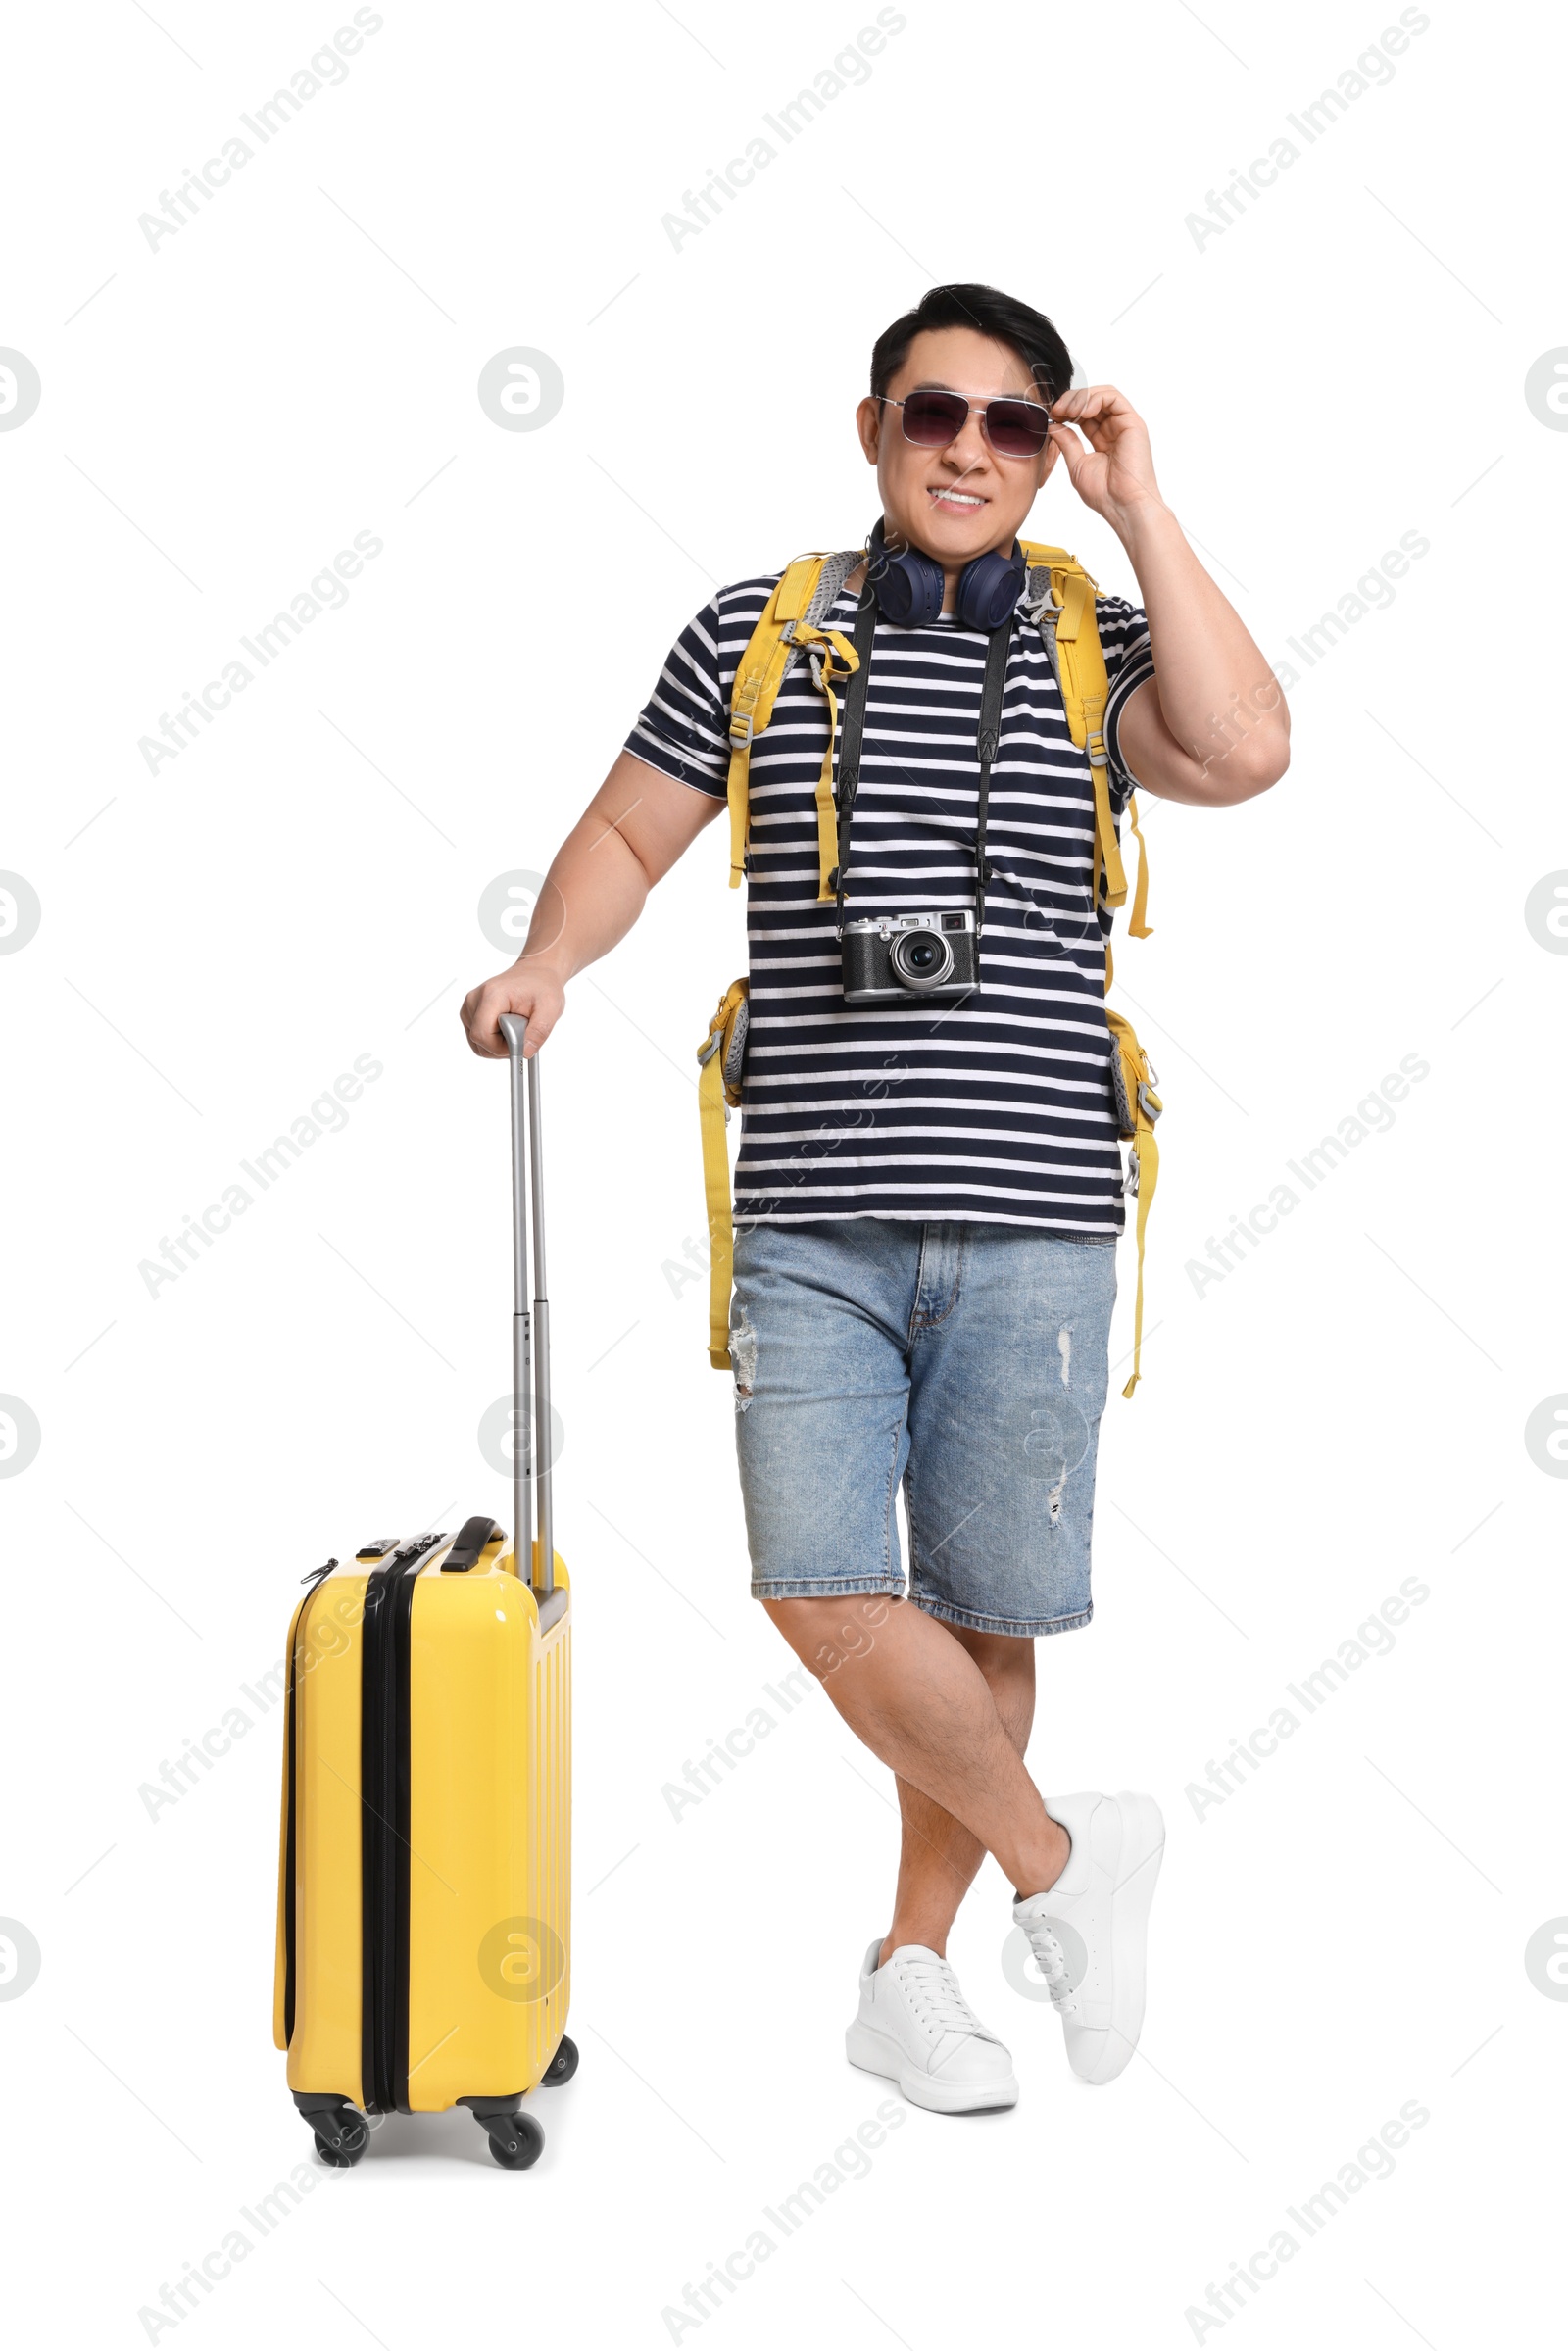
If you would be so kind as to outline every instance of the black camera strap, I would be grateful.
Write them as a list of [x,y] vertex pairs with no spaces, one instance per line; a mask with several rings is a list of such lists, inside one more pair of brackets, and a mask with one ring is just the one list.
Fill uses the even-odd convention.
[[[841,722],[836,799],[837,804],[839,862],[830,878],[835,891],[837,924],[842,935],[854,808],[858,786],[866,702],[876,618],[874,596],[868,585],[862,594],[852,638],[859,664],[846,684]],[[975,933],[977,941],[984,926],[986,887],[994,871],[984,855],[991,773],[1000,743],[1002,710],[1012,632],[1012,614],[990,634],[978,730],[979,778],[976,840],[977,876]]]
[[979,777],[976,844],[977,881],[975,933],[977,942],[984,926],[986,887],[993,873],[985,850],[991,770],[999,749],[1003,701],[1012,629],[1012,615],[991,634],[983,686],[978,737]]

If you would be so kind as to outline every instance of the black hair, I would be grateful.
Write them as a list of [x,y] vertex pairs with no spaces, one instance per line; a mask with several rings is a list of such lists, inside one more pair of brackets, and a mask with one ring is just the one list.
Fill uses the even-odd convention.
[[1074,365],[1065,344],[1050,318],[1032,307],[988,285],[954,284],[932,287],[915,308],[899,318],[878,337],[872,351],[870,387],[873,396],[882,396],[906,359],[913,340],[920,332],[964,326],[1010,347],[1029,368],[1034,383],[1050,403],[1070,387]]

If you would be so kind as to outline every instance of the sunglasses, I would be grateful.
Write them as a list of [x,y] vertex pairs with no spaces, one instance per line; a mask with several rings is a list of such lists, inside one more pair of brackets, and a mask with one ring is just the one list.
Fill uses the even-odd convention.
[[[1012,397],[997,399],[974,408],[984,435],[995,454],[1014,458],[1036,458],[1047,444],[1052,419],[1049,409],[1031,401]],[[929,448],[946,448],[962,432],[972,408],[962,395],[944,390],[927,389],[914,392],[902,401],[880,396],[884,404],[900,409],[904,437],[913,445]]]

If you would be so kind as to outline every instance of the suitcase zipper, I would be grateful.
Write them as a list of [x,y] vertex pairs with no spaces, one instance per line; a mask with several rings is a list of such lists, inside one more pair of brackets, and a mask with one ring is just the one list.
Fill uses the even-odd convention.
[[408,2076],[410,1736],[409,1700],[412,1605],[418,1572],[446,1537],[433,1533],[398,1549],[367,1582],[362,1667],[362,2085],[368,2112],[408,2111]]

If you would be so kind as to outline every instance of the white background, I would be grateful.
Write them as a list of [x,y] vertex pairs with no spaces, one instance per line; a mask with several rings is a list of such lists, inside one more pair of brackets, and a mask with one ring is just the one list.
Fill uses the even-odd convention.
[[[1526,1417],[1568,1385],[1558,1249],[1563,961],[1526,928],[1527,891],[1567,863],[1553,692],[1565,439],[1526,406],[1527,368],[1562,343],[1557,30],[1541,15],[1437,7],[1402,56],[1229,228],[1199,245],[1185,220],[1397,20],[1392,5],[949,9],[909,0],[905,30],[711,224],[674,249],[661,220],[851,41],[874,11],[397,6],[353,62],[155,251],[137,221],[319,49],[348,10],[98,4],[12,24],[2,171],[12,236],[0,339],[40,370],[38,412],[0,443],[6,511],[6,867],[39,894],[38,935],[0,963],[10,1105],[1,1389],[38,1416],[37,1458],[1,1484],[9,1645],[3,1912],[38,1938],[38,1981],[1,2008],[18,2336],[144,2342],[139,2316],[308,2153],[270,2036],[278,1712],[153,1820],[137,1792],[275,1661],[302,1572],[371,1535],[511,1508],[474,1432],[507,1381],[505,1078],[462,1046],[460,996],[504,961],[475,915],[497,874],[541,869],[613,756],[673,636],[715,584],[863,534],[875,512],[851,422],[873,335],[936,279],[985,277],[1051,311],[1089,380],[1119,383],[1150,422],[1163,489],[1273,661],[1409,531],[1431,550],[1294,688],[1295,760],[1283,786],[1240,811],[1151,810],[1153,940],[1117,957],[1167,1100],[1143,1389],[1105,1416],[1092,1631],[1044,1644],[1032,1764],[1043,1786],[1152,1788],[1169,1822],[1141,2060],[1098,2093],[1071,2081],[1054,2017],[1003,1980],[1007,1889],[988,1864],[953,1942],[968,1995],[1016,2051],[1019,2108],[967,2124],[917,2113],[685,2341],[937,2348],[958,2339],[1457,2346],[1515,2332],[1544,2275],[1566,2010],[1526,1976],[1528,1937],[1568,1909],[1560,1815],[1561,1487],[1526,1453]],[[667,2343],[665,2311],[888,2096],[841,2055],[860,1953],[886,1923],[896,1833],[890,1785],[814,1689],[729,1780],[677,1822],[662,1792],[791,1662],[749,1595],[728,1388],[706,1364],[704,1284],[670,1278],[702,1217],[692,1051],[743,947],[715,826],[606,965],[577,981],[546,1064],[559,1410],[558,1536],[577,1590],[575,2084],[538,2099],[549,2143],[529,2175],[496,2171],[468,2119],[389,2126],[357,2172],[328,2176],[160,2342],[421,2345],[519,2327],[536,2340]],[[136,746],[363,530],[384,543],[351,590],[156,776]],[[384,1065],[349,1116],[156,1297],[137,1268],[364,1053]],[[1408,1053],[1431,1075],[1241,1266],[1200,1294],[1185,1269]],[[1430,1596],[1241,1788],[1200,1814],[1188,1790],[1410,1576]],[[475,397],[480,367],[511,345],[548,352],[567,389],[547,428],[501,431]],[[1311,2239],[1286,2218],[1409,2100],[1431,2119]],[[1136,597],[1123,551],[1055,478],[1032,525]],[[1301,2250],[1220,2326],[1185,2315],[1283,2227]],[[1130,1346],[1130,1250],[1113,1353]]]

